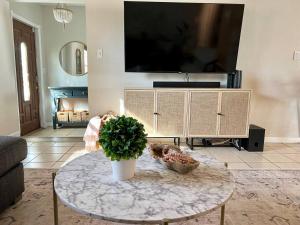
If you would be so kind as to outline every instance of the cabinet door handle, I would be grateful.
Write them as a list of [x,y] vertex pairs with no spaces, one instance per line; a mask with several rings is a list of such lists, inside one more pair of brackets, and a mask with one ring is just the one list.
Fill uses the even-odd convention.
[[154,111],[154,115],[161,115],[159,113],[155,112]]
[[221,113],[217,113],[217,115],[223,116],[225,115]]

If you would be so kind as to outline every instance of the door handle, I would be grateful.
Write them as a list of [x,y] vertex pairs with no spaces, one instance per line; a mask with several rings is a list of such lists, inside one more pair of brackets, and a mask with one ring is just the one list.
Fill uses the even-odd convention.
[[217,115],[223,116],[225,115],[221,113],[217,113]]
[[161,115],[159,113],[155,112],[152,114],[157,115]]

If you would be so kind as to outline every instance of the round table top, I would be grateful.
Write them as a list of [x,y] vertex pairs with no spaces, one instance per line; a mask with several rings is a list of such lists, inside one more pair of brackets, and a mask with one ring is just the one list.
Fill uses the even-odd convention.
[[164,221],[171,222],[184,221],[197,217],[221,206],[231,197],[234,189],[234,184],[233,177],[227,168],[213,159],[207,156],[201,155],[199,151],[195,151],[189,152],[191,156],[200,161],[200,166],[191,172],[182,175],[167,169],[151,157],[146,149],[143,154],[137,161],[136,175],[131,179],[124,181],[116,181],[112,179],[111,163],[104,155],[102,151],[90,153],[79,157],[70,162],[58,171],[55,179],[54,186],[56,193],[61,201],[67,206],[80,213],[100,219],[117,222],[137,224],[148,223],[160,223]]

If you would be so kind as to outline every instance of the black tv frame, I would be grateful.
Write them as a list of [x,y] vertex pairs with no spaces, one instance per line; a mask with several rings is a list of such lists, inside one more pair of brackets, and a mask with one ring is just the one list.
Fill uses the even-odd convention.
[[[124,44],[126,43],[125,30],[125,4],[126,2],[131,3],[169,3],[188,4],[212,4],[231,5],[239,5],[243,6],[243,11],[242,20],[241,29],[238,41],[239,42],[238,47],[238,51],[239,51],[240,42],[242,29],[243,25],[243,21],[245,8],[245,4],[239,3],[217,3],[197,2],[165,2],[145,1],[130,1],[126,0],[128,1],[124,1],[124,37],[123,35],[124,40]],[[175,71],[169,70],[171,71],[163,70],[153,70],[155,71],[150,70],[138,71],[134,71],[126,70],[126,50],[124,45],[124,61],[125,61],[124,65],[125,69],[124,67],[126,73],[164,73],[183,74],[181,73],[190,74],[227,74],[232,73],[237,70],[235,69],[230,72],[204,72],[193,72],[179,71]],[[238,52],[237,53],[237,59],[235,64],[237,64],[238,56]]]

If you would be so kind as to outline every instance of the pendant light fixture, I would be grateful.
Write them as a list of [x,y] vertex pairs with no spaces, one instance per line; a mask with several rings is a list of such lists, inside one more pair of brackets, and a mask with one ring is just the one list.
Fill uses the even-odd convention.
[[58,3],[56,7],[53,10],[54,17],[56,21],[63,24],[64,29],[65,29],[65,25],[71,22],[72,21],[73,13],[71,9],[66,8],[65,4],[60,4]]

